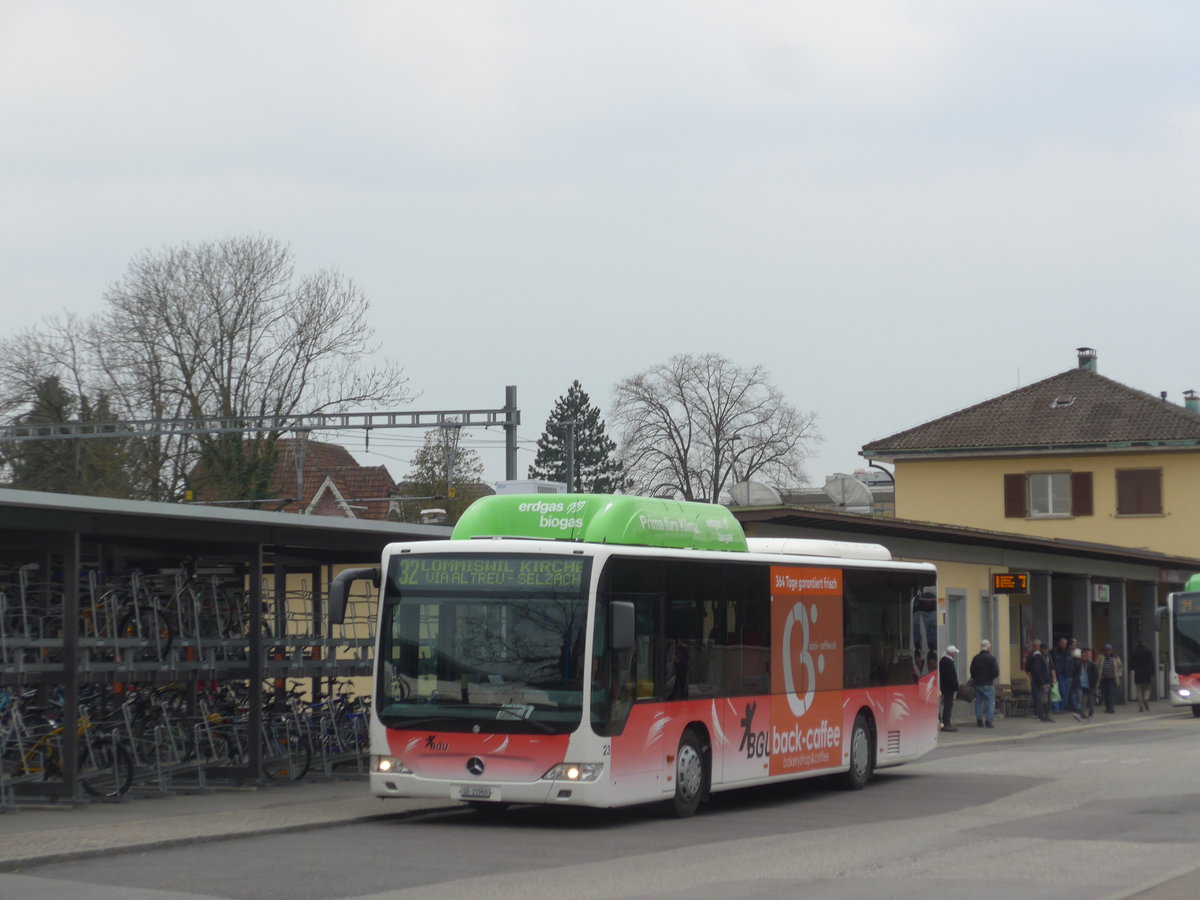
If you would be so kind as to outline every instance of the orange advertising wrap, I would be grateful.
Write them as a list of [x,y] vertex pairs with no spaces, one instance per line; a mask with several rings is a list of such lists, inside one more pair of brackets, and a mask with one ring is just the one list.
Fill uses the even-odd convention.
[[843,578],[841,569],[773,566],[771,572],[772,661],[771,668],[773,691],[771,702],[770,775],[785,775],[842,764],[842,704]]

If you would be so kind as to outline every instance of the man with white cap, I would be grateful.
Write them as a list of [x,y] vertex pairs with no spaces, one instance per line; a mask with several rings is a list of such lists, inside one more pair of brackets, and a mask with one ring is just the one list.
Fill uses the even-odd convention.
[[981,650],[971,661],[969,672],[975,696],[975,711],[978,727],[994,728],[995,695],[994,685],[1000,674],[997,659],[990,653],[991,643],[985,638],[980,644]]
[[959,684],[955,663],[955,659],[959,652],[957,647],[950,645],[947,649],[939,664],[939,684],[942,696],[941,714],[940,718],[943,731],[958,731],[952,724],[951,715]]

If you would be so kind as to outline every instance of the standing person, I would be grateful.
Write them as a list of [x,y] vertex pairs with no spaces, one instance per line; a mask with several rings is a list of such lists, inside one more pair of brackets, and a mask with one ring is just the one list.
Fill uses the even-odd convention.
[[939,664],[939,680],[942,699],[941,712],[942,731],[954,732],[958,730],[952,724],[952,711],[959,685],[955,661],[959,651],[956,646],[950,645],[947,649]]
[[1068,643],[1068,651],[1071,658],[1071,680],[1069,697],[1066,707],[1068,711],[1077,712],[1079,708],[1079,696],[1078,671],[1081,655],[1077,638],[1071,637]]
[[1049,714],[1050,708],[1050,690],[1053,677],[1043,643],[1035,638],[1033,651],[1030,656],[1026,666],[1031,679],[1031,690],[1035,713],[1038,719],[1045,722],[1054,722]]
[[1115,713],[1116,686],[1123,676],[1123,669],[1121,659],[1114,655],[1112,644],[1105,644],[1103,650],[1103,654],[1097,663],[1100,693],[1105,705],[1105,713]]
[[1098,681],[1098,672],[1096,664],[1092,659],[1090,649],[1075,650],[1080,655],[1077,679],[1078,710],[1074,715],[1080,721],[1093,718],[1095,709],[1094,697]]
[[1066,637],[1060,637],[1055,648],[1051,653],[1051,661],[1054,679],[1057,683],[1059,691],[1059,700],[1053,703],[1054,711],[1060,713],[1069,708],[1073,661]]
[[1130,665],[1134,675],[1139,711],[1149,711],[1150,694],[1156,666],[1152,652],[1146,647],[1143,639],[1138,637],[1135,648],[1130,655]]
[[994,727],[995,695],[994,685],[1000,674],[997,659],[990,653],[991,643],[985,638],[980,644],[981,648],[970,663],[969,676],[975,692],[975,712],[977,720],[977,727]]
[[1082,650],[1075,646],[1077,643],[1073,638],[1069,644],[1072,656],[1072,690],[1068,708],[1078,721],[1081,718],[1079,714],[1082,708],[1081,670],[1083,665]]

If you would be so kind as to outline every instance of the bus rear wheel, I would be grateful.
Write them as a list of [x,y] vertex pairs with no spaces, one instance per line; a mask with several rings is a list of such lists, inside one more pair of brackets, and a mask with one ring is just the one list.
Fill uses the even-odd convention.
[[695,814],[706,791],[706,770],[701,743],[695,731],[690,729],[683,733],[676,756],[675,785],[675,794],[671,801],[671,810],[675,816],[682,818]]
[[850,739],[850,765],[844,779],[845,787],[850,790],[862,790],[873,776],[875,751],[870,724],[865,713],[859,713],[855,720]]

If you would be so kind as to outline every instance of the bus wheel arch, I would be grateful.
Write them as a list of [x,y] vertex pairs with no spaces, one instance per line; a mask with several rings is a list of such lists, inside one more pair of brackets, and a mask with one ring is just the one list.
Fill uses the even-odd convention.
[[701,723],[690,723],[682,732],[675,758],[674,783],[675,789],[673,797],[669,802],[671,812],[677,817],[687,817],[696,813],[702,800],[707,799],[711,783],[711,741],[706,728]]
[[849,738],[849,768],[844,777],[844,786],[850,790],[861,790],[872,779],[875,768],[875,759],[878,748],[876,722],[869,709],[864,707],[856,715]]

